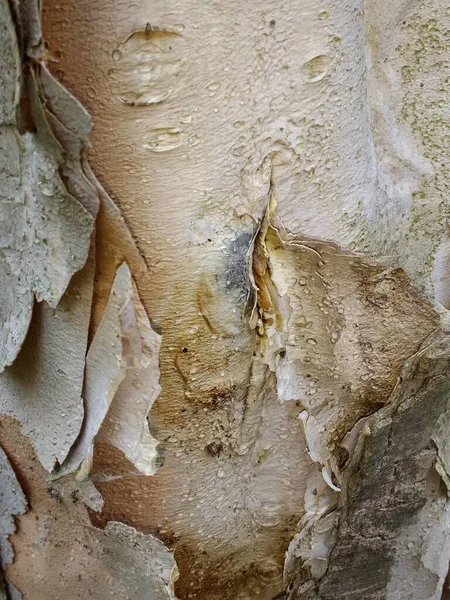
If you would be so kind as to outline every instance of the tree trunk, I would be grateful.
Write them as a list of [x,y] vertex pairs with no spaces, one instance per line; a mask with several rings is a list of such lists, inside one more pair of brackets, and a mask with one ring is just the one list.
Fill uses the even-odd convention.
[[82,598],[236,600],[442,599],[450,556],[449,471],[450,326],[449,153],[450,10],[443,1],[358,0],[330,3],[314,0],[197,3],[192,0],[117,2],[105,0],[44,0],[41,15],[37,0],[0,0],[1,223],[0,466],[0,598],[47,600]]

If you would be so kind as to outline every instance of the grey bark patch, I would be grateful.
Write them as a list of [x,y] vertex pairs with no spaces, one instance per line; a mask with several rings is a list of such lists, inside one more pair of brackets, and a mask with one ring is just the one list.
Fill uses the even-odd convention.
[[[14,472],[3,449],[0,446],[0,570],[13,561],[13,548],[8,540],[9,536],[15,532],[16,528],[14,520],[14,516],[25,513],[27,509],[27,502]],[[6,580],[4,584],[4,596],[6,599],[6,590],[8,590],[9,584]],[[1,586],[0,584],[0,598],[1,596]]]
[[41,4],[39,0],[10,0],[14,8],[15,19],[20,35],[21,47],[25,55],[32,59],[38,60],[42,57],[43,45],[42,41],[41,18],[40,19]]
[[37,135],[27,134],[23,135],[25,155],[23,177],[31,184],[23,190],[30,206],[26,219],[33,223],[35,232],[32,241],[35,249],[33,286],[38,300],[44,299],[52,306],[56,306],[65,290],[73,274],[82,268],[87,258],[93,226],[93,218],[74,197],[68,193],[59,175],[58,169],[63,160],[61,147],[48,126],[35,79],[29,76],[28,82],[32,104],[33,119],[37,129]]
[[[59,174],[59,168],[63,160],[63,150],[52,133],[47,123],[35,80],[30,76],[29,81],[33,117],[37,130],[35,134],[28,133],[21,137],[14,126],[7,125],[0,128],[1,159],[0,164],[0,204],[3,216],[0,221],[0,261],[4,292],[2,300],[2,324],[0,360],[0,371],[13,362],[22,344],[30,322],[33,295],[54,307],[58,304],[74,273],[82,268],[87,257],[93,225],[93,218],[74,197],[68,193]],[[12,289],[16,292],[17,301],[11,296]]]
[[[370,600],[396,598],[404,570],[396,568],[413,553],[410,547],[404,549],[398,541],[399,535],[418,520],[430,496],[429,477],[434,468],[436,450],[431,441],[441,415],[449,409],[450,385],[447,374],[450,363],[450,347],[448,338],[433,343],[417,354],[406,364],[401,380],[392,394],[389,405],[379,411],[367,421],[371,433],[361,441],[361,458],[352,465],[344,480],[341,502],[341,515],[337,533],[337,540],[331,552],[328,570],[313,592],[306,596],[297,593],[304,582],[300,578],[294,585],[289,598],[318,598],[322,599],[363,598]],[[427,588],[410,589],[408,597],[412,599],[435,598],[441,589],[445,573],[431,572],[423,561],[426,546],[421,528],[417,527],[411,545],[422,559],[417,564],[422,580],[427,582]],[[449,553],[448,547],[442,550]]]
[[56,461],[62,463],[79,433],[84,414],[81,396],[85,365],[85,358],[93,292],[94,262],[91,257],[84,268],[75,275],[57,308],[53,309],[44,303],[36,305],[29,333],[15,362],[0,375],[0,411],[19,420],[25,433],[30,437],[40,461],[46,470],[51,471]]
[[13,20],[7,0],[0,1],[0,63],[2,66],[2,84],[0,88],[0,124],[11,124],[15,122],[20,90],[19,83],[21,69],[19,52]]
[[42,96],[46,99],[45,106],[72,134],[87,146],[88,144],[88,139],[92,129],[92,125],[90,115],[77,99],[53,77],[45,66],[41,64],[39,68],[39,82],[42,92]]
[[12,364],[16,358],[25,338],[31,321],[34,299],[31,290],[17,278],[13,274],[6,261],[0,255],[0,321],[2,325],[0,332],[0,364],[6,366]]
[[26,277],[16,271],[7,255],[26,236],[25,227],[25,209],[21,186],[21,169],[22,157],[17,133],[13,127],[0,127],[0,205],[1,209],[0,224],[0,274],[2,282],[1,289],[1,303],[0,314],[2,326],[0,330],[0,371],[7,365],[11,364],[15,359],[24,339],[30,323],[33,303],[33,296],[32,289]]
[[249,253],[252,237],[252,232],[243,232],[236,237],[228,246],[228,258],[225,270],[225,284],[227,289],[231,290],[241,298],[248,300],[251,292],[251,288],[248,274],[250,259]]
[[[33,441],[40,461],[50,472],[55,463],[63,461],[79,432],[83,416],[83,407],[80,399],[91,309],[94,269],[93,254],[90,263],[72,282],[72,277],[83,268],[87,259],[99,200],[95,186],[84,173],[83,164],[88,147],[89,115],[71,95],[61,87],[43,67],[33,66],[25,77],[34,130],[21,136],[18,132],[16,111],[19,94],[19,66],[14,76],[12,60],[18,61],[17,40],[6,5],[2,3],[0,9],[4,17],[1,21],[2,49],[5,53],[5,83],[0,95],[0,159],[0,276],[2,293],[0,299],[0,411],[20,420],[25,431]],[[38,4],[29,0],[15,8],[25,53],[35,58],[39,55],[41,37]],[[43,303],[37,306],[32,320],[34,298]],[[10,103],[9,112],[4,110],[5,97]]]
[[146,535],[138,532],[133,528],[119,522],[109,522],[104,532],[98,532],[98,538],[102,543],[104,552],[110,556],[110,567],[116,569],[120,574],[119,580],[123,582],[129,581],[131,586],[127,592],[132,594],[126,597],[138,599],[147,597],[157,600],[163,599],[174,600],[173,585],[178,577],[178,573],[173,556],[167,549],[162,542],[150,535]]
[[59,172],[69,193],[77,199],[91,215],[96,216],[99,208],[99,199],[95,181],[91,181],[89,177],[90,173],[87,163],[87,159],[89,144],[89,135],[92,127],[90,116],[75,98],[53,78],[42,64],[35,73],[35,90],[38,94],[44,106],[42,117],[55,138],[64,150],[64,161],[60,164]]

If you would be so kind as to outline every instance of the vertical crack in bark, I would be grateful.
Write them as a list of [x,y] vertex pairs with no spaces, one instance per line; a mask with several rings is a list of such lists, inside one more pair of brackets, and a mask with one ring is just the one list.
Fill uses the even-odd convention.
[[[377,412],[380,404],[391,403],[390,395],[404,363],[426,337],[439,326],[439,320],[431,305],[411,286],[402,271],[389,269],[359,255],[344,251],[326,241],[287,236],[275,214],[276,203],[273,198],[255,240],[253,277],[256,288],[258,320],[253,314],[252,324],[258,326],[265,361],[276,375],[279,402],[297,401],[303,410],[298,415],[304,426],[308,453],[318,465],[308,476],[304,516],[290,546],[285,566],[285,579],[291,597],[302,597],[315,589],[314,580],[323,578],[327,570],[330,551],[339,539],[337,506],[345,511],[345,501],[336,494],[346,482],[348,465],[354,461],[355,446],[371,432],[367,416]],[[393,483],[400,477],[400,472],[393,471]],[[393,328],[396,332],[395,340],[391,335]]]

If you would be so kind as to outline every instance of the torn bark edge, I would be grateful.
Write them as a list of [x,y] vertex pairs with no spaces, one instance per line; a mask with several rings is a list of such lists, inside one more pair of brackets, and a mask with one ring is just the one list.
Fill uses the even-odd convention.
[[[407,361],[387,404],[370,416],[360,420],[346,437],[351,440],[351,452],[345,468],[341,472],[342,490],[336,503],[330,500],[326,509],[311,515],[306,514],[299,525],[300,532],[294,537],[286,554],[284,573],[284,581],[286,592],[286,600],[323,600],[336,597],[328,592],[334,589],[333,582],[335,575],[331,571],[331,582],[327,582],[327,577],[330,573],[330,567],[339,552],[339,540],[342,530],[351,526],[348,522],[349,516],[350,488],[355,486],[354,477],[364,478],[370,477],[361,466],[365,455],[375,452],[374,448],[368,449],[368,441],[373,446],[377,434],[387,427],[395,428],[399,419],[418,406],[429,389],[433,390],[433,381],[439,386],[439,377],[445,377],[450,361],[450,337],[441,330],[433,334],[425,341],[420,350]],[[445,459],[440,452],[439,435],[439,421],[444,417],[444,422],[450,420],[450,395],[447,384],[447,393],[444,392],[443,412],[439,413],[439,407],[430,408],[427,413],[430,422],[426,428],[429,432],[428,445],[435,449],[434,467],[440,476],[448,492],[450,479],[445,466]],[[307,553],[299,551],[299,540],[309,536],[309,546],[313,547],[315,543],[320,543],[320,537],[323,533],[322,528],[315,532],[314,527],[324,521],[334,510],[335,514],[334,532],[329,536],[323,572],[320,576],[315,576]],[[335,567],[344,579],[350,581],[351,576]],[[326,581],[325,589],[322,593],[321,584]],[[387,542],[395,543],[396,535]],[[371,521],[371,515],[367,513],[367,519]],[[338,592],[334,592],[338,598],[342,597]],[[417,447],[417,454],[423,448]],[[438,362],[443,359],[444,366]],[[425,438],[422,445],[427,446]]]
[[[40,23],[40,2],[35,0],[11,1],[11,6],[15,21],[16,37],[20,46],[17,57],[23,68],[17,67],[18,78],[16,94],[18,107],[20,94],[22,96],[18,118],[24,130],[33,129],[37,109],[45,132],[56,146],[63,187],[67,191],[67,182],[61,170],[67,160],[72,161],[68,171],[69,180],[72,172],[76,189],[78,175],[73,169],[77,170],[84,186],[88,186],[96,198],[86,200],[87,204],[84,208],[90,212],[95,222],[97,232],[95,236],[97,252],[96,263],[96,272],[108,253],[104,249],[105,243],[101,234],[103,225],[117,243],[117,238],[121,239],[120,250],[114,252],[115,263],[120,263],[127,258],[137,276],[144,277],[147,271],[146,266],[118,209],[106,193],[92,172],[87,161],[88,137],[91,127],[89,114],[74,97],[54,79],[45,66],[45,51]],[[98,299],[94,285],[94,296],[91,308],[91,336],[95,327],[95,317],[99,318],[105,307]],[[112,286],[115,270],[113,276],[109,273],[106,282],[102,281],[102,290]],[[82,198],[73,197],[73,201],[81,205],[85,204],[86,190],[81,188]],[[79,156],[73,155],[73,139],[80,149]],[[72,146],[66,148],[66,138]],[[77,129],[81,122],[81,134]],[[100,204],[100,214],[96,213]],[[58,131],[53,131],[54,127],[58,127]]]
[[[158,443],[149,432],[147,418],[152,405],[160,391],[159,382],[155,386],[155,392],[146,405],[146,413],[143,424],[135,423],[136,429],[132,431],[135,443],[132,449],[128,452],[129,443],[124,443],[120,436],[114,434],[115,428],[111,427],[102,431],[114,402],[118,395],[121,384],[126,382],[128,372],[143,369],[143,376],[150,369],[159,378],[159,368],[155,365],[153,351],[158,352],[160,336],[154,332],[142,305],[128,265],[124,263],[118,269],[107,305],[93,341],[90,346],[86,359],[87,371],[83,396],[85,404],[85,415],[80,434],[63,465],[51,474],[52,481],[72,474],[77,481],[82,482],[88,478],[91,469],[95,440],[98,435],[124,452],[142,474],[153,475],[161,465],[157,450]],[[102,383],[106,369],[111,371],[108,387],[104,389]],[[102,391],[103,405],[99,406],[97,396]],[[115,423],[121,430],[121,422]],[[127,402],[127,397],[121,403]],[[150,348],[152,341],[154,348]],[[105,346],[108,350],[105,355]]]
[[[305,499],[305,515],[299,525],[299,532],[292,541],[287,552],[284,571],[284,580],[288,598],[323,598],[315,595],[322,580],[326,575],[338,540],[341,524],[345,523],[348,498],[348,489],[353,477],[357,472],[372,431],[372,426],[381,415],[395,411],[401,401],[400,395],[405,381],[417,375],[416,366],[431,348],[441,341],[443,334],[439,330],[426,339],[417,353],[405,362],[402,373],[383,408],[377,410],[373,407],[370,415],[359,419],[343,438],[340,446],[347,456],[340,462],[334,453],[324,452],[330,459],[324,462],[322,454],[309,453],[322,475],[322,481],[308,477]],[[272,229],[282,243],[288,246],[300,246],[314,252],[321,258],[320,247],[325,244],[340,255],[363,258],[365,264],[383,268],[379,261],[363,255],[340,249],[335,243],[322,240],[304,240],[290,236],[275,215],[276,201],[271,195],[266,211],[252,240],[250,251],[250,279],[256,295],[249,326],[257,328],[263,345],[266,337],[273,335],[273,323],[276,319],[278,299],[273,297],[270,276],[269,252],[266,242],[267,233]],[[443,458],[438,455],[435,466],[445,482],[450,485]],[[308,447],[308,436],[315,433],[305,426],[309,417],[306,410],[298,416],[303,423]],[[308,496],[312,493],[320,498],[319,504],[308,509]],[[268,355],[267,361],[272,371],[277,369]],[[386,268],[377,278],[382,279],[390,269]]]
[[[33,81],[39,93],[39,101],[42,105],[42,111],[50,111],[47,116],[54,118],[64,134],[64,126],[68,132],[65,121],[60,119],[61,115],[52,113],[51,106],[46,100],[43,85],[37,75],[40,66],[49,83],[63,89],[46,70],[44,65],[45,53],[40,22],[40,2],[36,0],[10,0],[15,22],[17,39],[20,46],[18,62],[22,54],[21,62],[16,71],[22,75],[18,78],[16,94],[18,99],[21,94],[20,107],[18,118],[20,130],[24,132],[33,130],[33,119],[26,85],[21,81],[29,72],[33,73]],[[145,263],[119,211],[96,179],[89,167],[86,154],[80,157],[79,165],[81,173],[94,189],[100,200],[101,218],[108,228],[118,234],[122,241],[120,252],[123,256],[115,257],[120,262],[127,258],[137,274],[142,276],[147,271]],[[96,510],[101,509],[102,499],[90,480],[81,475],[84,480],[75,485],[79,489],[86,504]],[[130,348],[125,352],[125,370],[136,364],[135,357],[128,356]],[[176,564],[173,569],[169,593],[172,598],[173,584],[177,577]],[[79,102],[64,90],[67,97],[80,108]],[[122,327],[126,329],[126,313],[120,317]],[[142,469],[149,471],[149,461],[141,463]],[[103,245],[98,234],[96,238],[98,248],[103,249]],[[87,138],[80,141],[87,152],[88,144]],[[104,313],[105,307],[100,305],[100,311],[97,306],[97,316]],[[61,143],[62,157],[67,149]],[[107,283],[111,288],[113,284],[112,277]],[[62,180],[65,188],[67,183],[61,173]],[[153,473],[160,464],[156,463],[155,468],[151,468]],[[122,345],[127,346],[126,340],[122,339]],[[141,340],[137,340],[137,346],[141,345]],[[52,131],[52,135],[57,139],[56,133]],[[19,106],[19,98],[14,106]],[[144,426],[148,427],[146,418]],[[137,347],[137,355],[141,349]],[[135,287],[133,292],[138,295]],[[95,209],[93,217],[97,216]],[[156,448],[157,442],[151,438],[154,442]],[[49,121],[49,129],[52,129]]]

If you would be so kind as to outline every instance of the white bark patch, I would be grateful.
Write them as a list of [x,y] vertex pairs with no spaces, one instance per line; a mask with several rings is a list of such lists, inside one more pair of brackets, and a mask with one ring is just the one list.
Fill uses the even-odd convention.
[[[159,392],[158,346],[160,338],[152,330],[144,310],[138,299],[128,266],[124,263],[117,272],[108,302],[86,358],[86,369],[83,396],[85,404],[85,417],[80,435],[67,460],[57,472],[57,476],[76,472],[76,478],[81,480],[89,475],[93,459],[94,441],[111,407],[111,412],[100,437],[119,447],[141,471],[147,474],[155,473],[157,454],[156,450],[157,442],[149,433],[146,419],[149,409]],[[142,389],[145,383],[145,393]]]
[[384,1],[375,0],[367,3],[364,15],[366,32],[366,51],[368,71],[368,98],[370,103],[377,164],[376,194],[366,208],[370,226],[360,230],[360,238],[356,247],[373,255],[391,255],[404,268],[412,281],[432,298],[449,308],[448,295],[448,268],[449,173],[448,149],[450,141],[448,124],[450,95],[447,84],[450,49],[448,42],[450,16],[447,3],[442,0],[419,4],[394,0],[387,11]]
[[153,404],[160,392],[159,377],[159,359],[160,337],[151,327],[148,317],[138,297],[137,289],[133,286],[135,318],[141,341],[142,348],[131,360],[124,379],[118,388],[97,437],[106,441],[121,450],[140,472],[146,475],[153,475],[158,467],[157,461],[158,457],[157,447],[159,442],[150,434],[147,420],[147,416]]
[[[9,564],[13,561],[14,556],[13,549],[7,538],[15,532],[16,528],[14,518],[17,515],[24,514],[27,509],[27,502],[14,472],[3,449],[0,446],[0,580],[2,578],[1,571]],[[6,590],[10,587],[7,581],[5,584]],[[2,585],[0,581],[0,597],[2,592]]]

